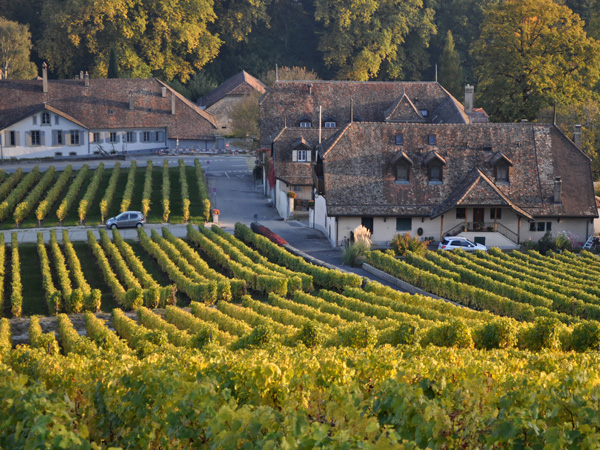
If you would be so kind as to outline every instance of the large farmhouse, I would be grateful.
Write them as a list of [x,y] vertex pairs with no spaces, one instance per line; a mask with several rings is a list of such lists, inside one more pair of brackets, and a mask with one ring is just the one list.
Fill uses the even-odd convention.
[[177,147],[205,149],[214,148],[217,126],[213,117],[157,79],[89,79],[87,74],[72,80],[47,80],[47,68],[43,66],[43,77],[38,80],[0,80],[0,157],[5,158],[17,158],[75,156],[121,152],[133,153],[141,151],[145,152]]
[[290,209],[289,190],[303,201],[314,201],[314,209],[310,210],[310,225],[323,231],[334,245],[340,245],[361,224],[370,229],[375,243],[388,243],[396,233],[409,233],[439,241],[444,235],[461,233],[488,245],[511,246],[530,239],[538,240],[546,232],[570,231],[583,240],[593,231],[593,219],[598,216],[594,198],[590,159],[554,125],[528,124],[489,124],[485,112],[473,108],[473,89],[467,85],[464,107],[436,82],[365,82],[287,81],[277,83],[261,98],[261,148],[265,155],[265,172],[266,194],[271,195],[280,214],[288,218]]

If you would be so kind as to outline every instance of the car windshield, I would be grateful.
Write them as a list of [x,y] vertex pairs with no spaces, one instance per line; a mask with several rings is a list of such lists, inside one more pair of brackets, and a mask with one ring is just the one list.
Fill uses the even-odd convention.
[[126,219],[128,215],[124,213],[121,214],[116,217],[116,220],[121,220]]

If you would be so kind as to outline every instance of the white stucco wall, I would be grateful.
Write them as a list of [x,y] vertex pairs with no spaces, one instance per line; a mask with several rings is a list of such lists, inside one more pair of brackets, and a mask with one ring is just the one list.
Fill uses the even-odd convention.
[[[42,112],[35,113],[0,131],[2,158],[28,158],[66,156],[79,156],[93,154],[102,151],[109,153],[113,151],[120,153],[124,151],[130,152],[143,151],[166,148],[168,139],[166,128],[140,129],[93,129],[89,130],[63,117],[52,112],[46,111],[50,116],[50,124],[42,124]],[[40,138],[40,145],[31,145],[29,136],[33,130],[39,132]],[[71,132],[79,132],[79,144],[71,145]],[[57,132],[62,132],[63,144],[58,143],[56,138]],[[15,132],[16,145],[11,145],[11,132]],[[115,142],[110,141],[110,132],[115,133]],[[131,132],[132,142],[127,142],[127,132]]]

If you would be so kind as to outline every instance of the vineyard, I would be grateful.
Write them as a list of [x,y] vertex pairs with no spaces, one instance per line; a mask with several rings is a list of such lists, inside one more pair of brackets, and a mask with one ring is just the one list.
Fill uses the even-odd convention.
[[[600,299],[593,281],[600,269],[600,259],[593,255],[504,254],[493,250],[487,254],[429,253],[400,260],[376,251],[367,256],[370,264],[470,308],[425,296],[405,294],[353,274],[315,266],[238,222],[233,236],[219,228],[188,225],[186,239],[175,238],[167,229],[147,231],[138,228],[138,241],[125,241],[118,232],[89,233],[87,242],[70,242],[67,231],[31,246],[0,242],[1,298],[5,317],[36,314],[55,317],[56,333],[48,328],[48,318],[30,317],[27,345],[13,346],[9,319],[0,320],[0,403],[8,413],[0,422],[0,448],[110,448],[277,448],[414,448],[593,447],[599,440],[597,413],[599,323],[594,315]],[[177,173],[160,169],[159,178],[168,177],[173,192]],[[32,273],[38,278],[37,300],[31,295]],[[107,321],[96,313],[101,310],[111,313]],[[84,329],[74,326],[75,319],[84,324]],[[24,270],[25,262],[38,268]]]
[[186,166],[181,158],[177,167],[169,167],[167,159],[164,166],[154,168],[150,159],[145,168],[138,168],[135,161],[127,168],[121,168],[118,161],[113,169],[105,169],[102,162],[95,170],[86,165],[76,172],[70,164],[60,173],[52,165],[43,173],[36,167],[26,174],[20,169],[9,175],[0,169],[0,228],[7,229],[18,227],[96,225],[104,223],[107,219],[127,210],[140,210],[149,223],[200,223],[210,220],[210,206],[200,161],[196,159],[194,167]]

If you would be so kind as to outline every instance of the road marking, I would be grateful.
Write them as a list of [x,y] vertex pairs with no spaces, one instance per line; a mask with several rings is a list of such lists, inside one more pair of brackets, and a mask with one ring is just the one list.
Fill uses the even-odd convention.
[[229,180],[230,178],[227,172],[225,172],[225,176],[226,175]]

